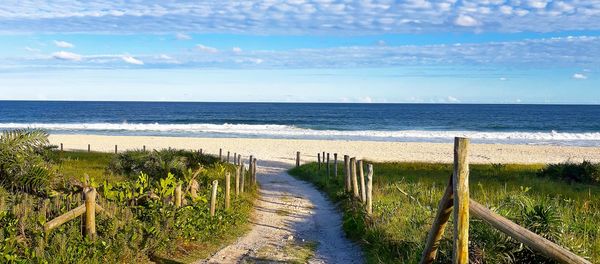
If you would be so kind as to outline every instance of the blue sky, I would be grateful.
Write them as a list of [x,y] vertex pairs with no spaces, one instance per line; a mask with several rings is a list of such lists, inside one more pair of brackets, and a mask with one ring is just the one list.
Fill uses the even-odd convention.
[[0,99],[37,100],[112,100],[343,102],[478,103],[600,103],[600,1],[564,0],[468,0],[353,1],[337,0],[239,1],[27,1],[7,0],[0,7]]

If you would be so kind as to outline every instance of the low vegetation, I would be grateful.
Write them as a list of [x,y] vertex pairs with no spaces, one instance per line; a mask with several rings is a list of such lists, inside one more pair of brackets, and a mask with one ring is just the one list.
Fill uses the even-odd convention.
[[[600,186],[587,180],[567,180],[581,178],[574,175],[572,165],[591,175],[598,175],[589,167],[598,168],[596,164],[581,164],[537,165],[507,165],[501,164],[471,165],[470,178],[470,193],[471,197],[494,211],[531,230],[594,262],[600,262],[600,229],[597,225],[600,220]],[[333,200],[339,202],[344,212],[344,228],[348,236],[358,241],[363,247],[368,263],[417,263],[420,259],[426,237],[435,216],[435,211],[452,172],[452,164],[414,163],[374,163],[374,213],[372,217],[366,215],[360,204],[344,193],[344,180],[342,175],[342,166],[338,167],[340,176],[327,178],[324,168],[318,173],[317,165],[313,163],[290,170],[292,175],[311,182],[321,189]],[[470,262],[475,263],[554,263],[493,228],[481,220],[471,217],[470,226]],[[447,229],[438,254],[438,263],[451,263],[452,251],[451,232]]]
[[[47,146],[46,133],[39,131],[12,131],[3,133],[0,142],[0,184],[0,263],[133,263],[156,262],[161,263],[188,262],[206,257],[247,230],[253,201],[257,193],[252,189],[237,198],[232,194],[231,208],[224,211],[223,188],[218,189],[219,200],[215,217],[209,215],[209,195],[211,182],[216,179],[223,185],[225,172],[233,173],[235,168],[231,165],[218,162],[215,158],[188,151],[174,150],[165,150],[150,152],[135,151],[118,154],[71,152],[61,152]],[[81,192],[84,187],[95,187],[99,194],[98,203],[107,211],[96,214],[97,236],[94,240],[83,235],[82,221],[75,219],[49,232],[43,231],[43,225],[48,221],[82,204]],[[193,181],[199,184],[197,196],[193,196],[186,192],[184,206],[177,208],[173,205],[173,194],[176,186],[181,184],[186,191]]]

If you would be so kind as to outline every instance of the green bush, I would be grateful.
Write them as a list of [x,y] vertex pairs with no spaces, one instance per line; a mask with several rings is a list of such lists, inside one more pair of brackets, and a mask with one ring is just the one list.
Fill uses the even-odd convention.
[[554,164],[549,164],[538,173],[538,176],[564,180],[570,182],[584,183],[593,184],[600,184],[600,164],[595,164],[588,161],[584,161],[581,163],[574,163],[570,162]]

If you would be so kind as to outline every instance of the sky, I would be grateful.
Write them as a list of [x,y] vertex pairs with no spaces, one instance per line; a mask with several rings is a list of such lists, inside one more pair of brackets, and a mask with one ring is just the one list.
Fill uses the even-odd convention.
[[600,104],[600,0],[438,0],[372,1],[324,0],[188,1],[120,0],[116,1],[4,0],[0,8],[0,100],[219,101],[407,103],[517,103]]

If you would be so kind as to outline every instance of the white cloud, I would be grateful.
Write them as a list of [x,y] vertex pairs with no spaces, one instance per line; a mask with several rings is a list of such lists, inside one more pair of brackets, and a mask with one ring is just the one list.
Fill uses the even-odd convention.
[[456,25],[466,27],[471,27],[476,26],[480,23],[477,20],[472,17],[468,15],[461,14],[454,21]]
[[157,57],[160,59],[165,60],[172,60],[174,59],[170,56],[165,54],[161,54]]
[[218,49],[211,47],[200,44],[197,44],[196,47],[197,50],[207,53],[218,53]]
[[369,96],[364,97],[360,98],[360,100],[359,101],[363,103],[373,103],[373,99]]
[[446,98],[446,102],[451,103],[458,103],[461,101],[455,97],[451,96],[449,96]]
[[574,73],[572,77],[573,79],[584,80],[588,78],[585,74],[579,73]]
[[534,8],[541,9],[546,8],[548,2],[544,0],[529,0],[528,3],[529,6]]
[[32,48],[28,46],[27,45],[24,49],[27,51],[35,53],[39,53],[41,51],[40,49]]
[[178,33],[175,35],[176,39],[181,40],[191,40],[192,38],[192,37],[186,34],[182,33]]
[[241,53],[242,51],[243,50],[239,47],[233,47],[232,50],[232,52],[237,53]]
[[508,79],[506,77],[502,77],[498,79],[501,81],[505,81]]
[[121,59],[127,63],[137,65],[144,65],[144,62],[131,56],[125,56],[127,55],[121,57]]
[[53,41],[55,45],[56,46],[60,48],[73,48],[74,46],[73,44],[65,41],[55,41],[57,40]]
[[60,51],[52,54],[52,57],[55,59],[71,61],[80,61],[82,60],[82,56],[78,54],[73,53],[64,51]]

